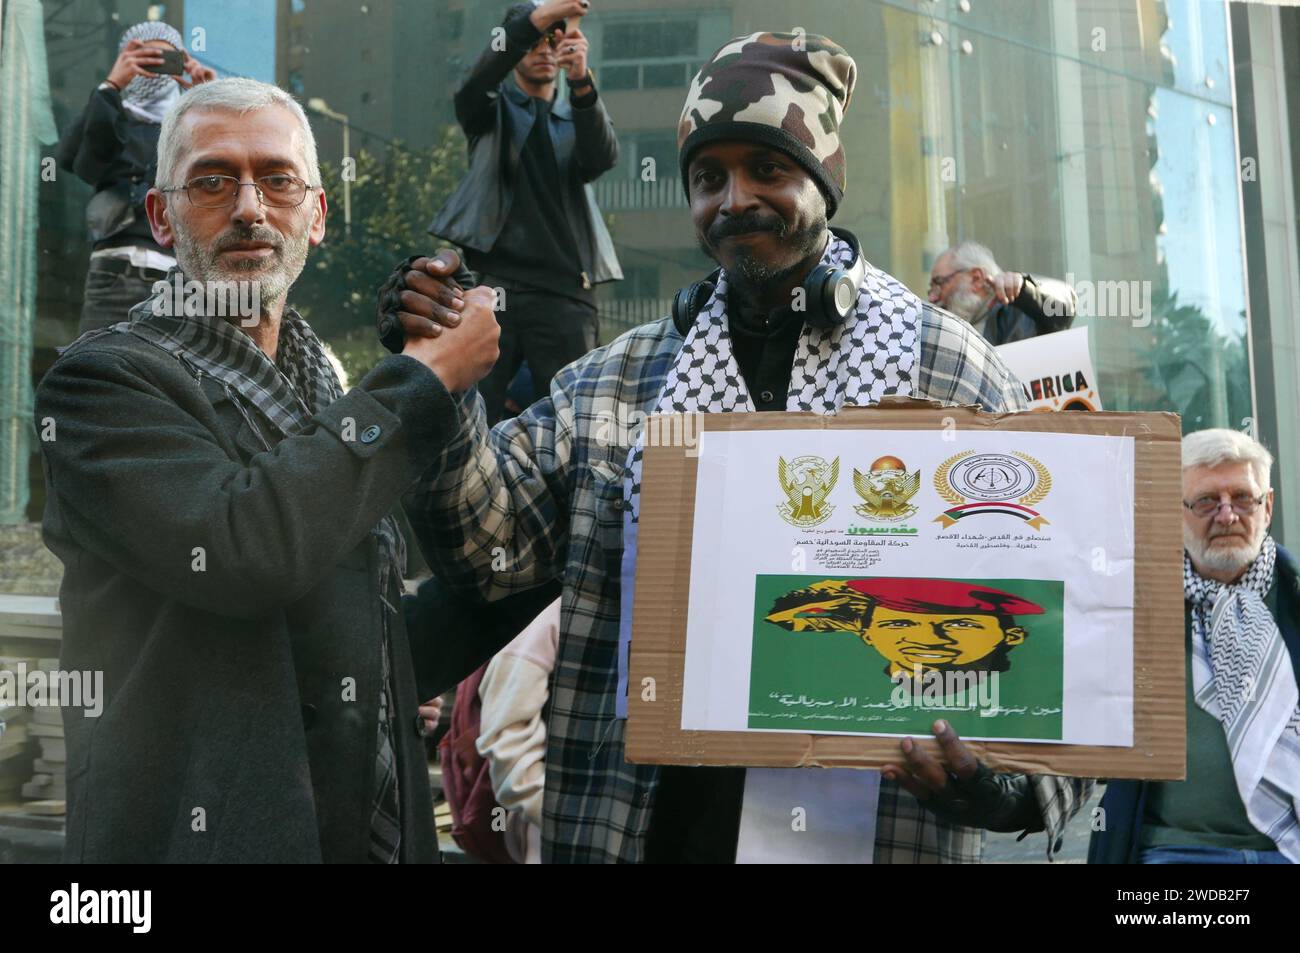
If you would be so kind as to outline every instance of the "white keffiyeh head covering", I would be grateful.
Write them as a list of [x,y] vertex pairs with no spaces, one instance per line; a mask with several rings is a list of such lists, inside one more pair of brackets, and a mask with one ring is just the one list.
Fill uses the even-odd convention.
[[[135,117],[144,121],[160,124],[167,110],[180,94],[180,87],[171,76],[162,75],[154,77],[135,76],[121,92],[124,109]],[[184,50],[184,44],[180,33],[169,25],[160,21],[146,21],[130,27],[124,32],[119,43],[119,55],[131,40],[149,41],[163,40],[178,50]]]
[[1185,554],[1184,573],[1185,599],[1191,604],[1193,697],[1197,706],[1219,720],[1224,728],[1238,791],[1252,825],[1275,842],[1280,852],[1293,863],[1300,863],[1300,695],[1290,657],[1276,621],[1263,600],[1274,583],[1277,550],[1273,539],[1267,536],[1259,554],[1239,582],[1229,585],[1199,575]]

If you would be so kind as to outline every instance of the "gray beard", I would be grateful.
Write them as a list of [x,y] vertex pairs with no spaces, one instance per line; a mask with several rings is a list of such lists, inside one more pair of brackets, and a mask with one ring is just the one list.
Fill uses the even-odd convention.
[[1252,539],[1237,538],[1242,541],[1226,548],[1218,545],[1211,547],[1207,538],[1195,532],[1184,523],[1183,530],[1184,546],[1192,560],[1193,568],[1199,571],[1203,569],[1226,574],[1237,574],[1249,567],[1259,555],[1267,529],[1264,525]]
[[986,316],[985,299],[971,290],[961,290],[953,293],[948,302],[947,309],[973,325],[978,325]]
[[184,225],[178,221],[173,223],[177,263],[187,279],[203,282],[256,281],[262,315],[266,315],[272,307],[281,302],[304,268],[310,244],[308,231],[304,229],[301,234],[270,237],[268,228],[247,230],[252,240],[280,241],[272,259],[266,263],[250,260],[227,268],[220,263],[218,243],[206,246],[196,241]]

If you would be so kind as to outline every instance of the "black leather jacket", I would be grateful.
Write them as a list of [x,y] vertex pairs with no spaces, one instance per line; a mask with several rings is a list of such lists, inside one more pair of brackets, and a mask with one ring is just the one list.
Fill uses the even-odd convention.
[[[454,96],[456,116],[468,138],[470,171],[437,215],[428,230],[434,235],[485,253],[492,251],[510,212],[522,149],[534,122],[528,96],[509,78],[515,66],[542,35],[524,14],[505,23],[507,46],[502,52],[486,48]],[[558,193],[570,221],[575,223],[575,240],[584,269],[593,284],[623,278],[612,242],[588,184],[617,164],[619,149],[613,125],[599,97],[587,108],[573,107],[568,100],[557,99],[550,112],[550,130],[557,163],[564,180]]]

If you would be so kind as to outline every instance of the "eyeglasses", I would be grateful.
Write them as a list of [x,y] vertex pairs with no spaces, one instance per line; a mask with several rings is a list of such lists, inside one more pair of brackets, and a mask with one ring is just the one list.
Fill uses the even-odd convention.
[[161,189],[165,193],[184,191],[192,205],[202,208],[219,208],[233,206],[236,202],[240,187],[251,186],[256,190],[259,201],[265,206],[287,208],[301,206],[308,192],[320,187],[311,186],[296,176],[283,173],[261,176],[252,182],[242,182],[236,178],[225,175],[206,175],[191,179],[184,186]]
[[537,50],[543,45],[549,46],[551,49],[555,49],[561,41],[562,37],[558,32],[551,32],[546,34],[533,45],[532,50]]
[[1190,503],[1183,501],[1183,505],[1195,515],[1202,518],[1217,514],[1222,506],[1230,505],[1234,513],[1239,516],[1250,516],[1265,501],[1267,493],[1257,497],[1253,497],[1247,494],[1238,494],[1233,496],[1230,503],[1222,502],[1219,498],[1212,496],[1203,496]]
[[970,269],[960,269],[937,278],[931,278],[929,285],[931,290],[941,290],[950,280],[958,275]]

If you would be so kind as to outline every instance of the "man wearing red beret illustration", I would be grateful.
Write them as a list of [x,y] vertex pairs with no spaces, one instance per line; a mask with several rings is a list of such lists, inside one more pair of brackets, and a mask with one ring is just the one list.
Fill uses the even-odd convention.
[[853,631],[888,661],[886,672],[891,679],[922,668],[949,671],[1008,671],[1010,650],[1024,641],[1028,632],[1016,622],[1016,616],[1043,614],[1043,607],[1011,593],[961,581],[916,578],[827,580],[787,594],[778,600],[766,620],[793,631]]

